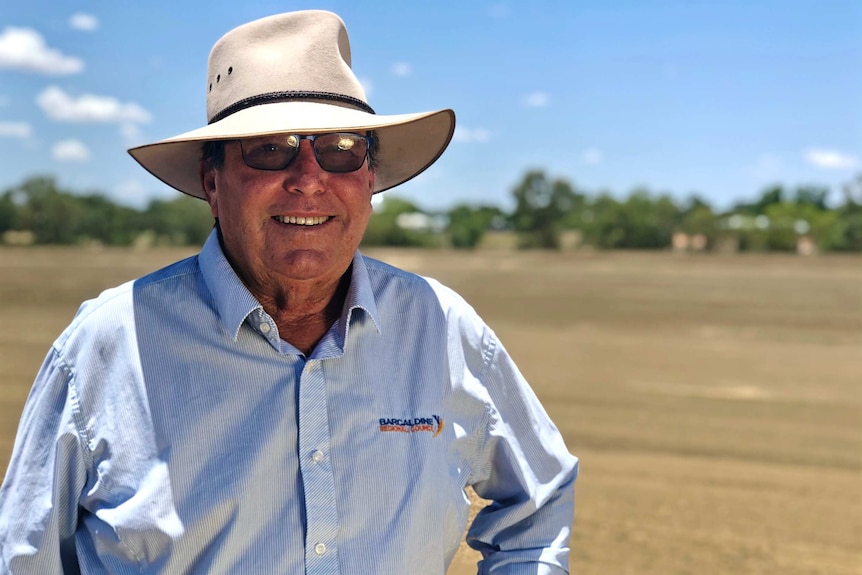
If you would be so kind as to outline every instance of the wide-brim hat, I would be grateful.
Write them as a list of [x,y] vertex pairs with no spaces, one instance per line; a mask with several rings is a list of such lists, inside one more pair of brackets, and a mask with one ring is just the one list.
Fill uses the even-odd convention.
[[175,189],[205,200],[199,174],[202,145],[208,141],[237,139],[277,133],[309,134],[338,131],[355,132],[375,131],[379,140],[374,192],[380,192],[406,182],[426,169],[438,159],[450,142],[454,131],[455,115],[451,109],[396,115],[377,115],[368,104],[363,87],[351,69],[351,54],[346,27],[338,16],[328,11],[312,10],[281,14],[250,22],[230,31],[215,44],[209,56],[207,87],[207,126],[157,142],[129,149],[131,156],[152,174]]

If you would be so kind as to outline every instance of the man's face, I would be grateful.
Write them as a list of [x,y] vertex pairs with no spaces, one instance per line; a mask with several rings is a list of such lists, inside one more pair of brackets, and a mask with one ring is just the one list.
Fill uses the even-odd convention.
[[226,143],[224,165],[215,171],[202,168],[202,180],[213,215],[218,218],[224,245],[228,258],[251,289],[278,290],[288,281],[311,280],[324,283],[337,282],[349,266],[363,235],[372,212],[371,201],[374,184],[374,172],[365,164],[353,173],[328,173],[318,165],[309,141],[302,140],[298,155],[286,169],[274,171],[260,170],[249,167],[243,159],[240,144],[236,141]]

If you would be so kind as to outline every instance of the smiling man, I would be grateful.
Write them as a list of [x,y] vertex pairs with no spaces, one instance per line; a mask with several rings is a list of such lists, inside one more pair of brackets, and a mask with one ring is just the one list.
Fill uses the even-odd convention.
[[540,574],[567,573],[577,462],[496,335],[460,296],[438,283],[363,256],[357,250],[370,216],[372,196],[408,180],[429,167],[447,147],[455,127],[452,110],[390,116],[375,115],[350,67],[350,49],[343,21],[328,11],[305,11],[277,15],[243,25],[222,37],[210,53],[207,89],[208,126],[130,152],[147,170],[176,189],[207,201],[217,224],[200,254],[88,300],[48,353],[25,407],[8,472],[0,492],[0,572],[19,574],[94,573],[444,574],[458,547],[469,517],[468,485],[491,502],[471,523],[466,541],[482,553],[479,573]]
[[373,136],[349,133],[326,133],[313,136],[281,134],[206,145],[201,165],[202,187],[216,219],[222,247],[233,268],[275,322],[280,336],[308,355],[340,314],[344,299],[345,274],[359,245],[371,214],[371,197],[374,192],[375,172],[367,159]]

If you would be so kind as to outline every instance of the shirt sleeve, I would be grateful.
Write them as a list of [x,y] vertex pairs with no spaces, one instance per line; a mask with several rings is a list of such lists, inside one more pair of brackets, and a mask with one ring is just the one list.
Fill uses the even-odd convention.
[[478,462],[472,484],[477,494],[492,502],[476,516],[467,534],[467,543],[482,553],[483,559],[479,565],[479,574],[499,575],[554,574],[568,573],[569,544],[574,516],[574,484],[578,470],[578,460],[569,453],[558,430],[509,355],[491,330],[486,327],[483,341],[485,364],[480,380],[488,395],[489,407],[485,438],[480,442]]
[[0,572],[14,574],[75,574],[80,572],[76,556],[74,538],[78,517],[78,499],[87,479],[85,442],[76,425],[77,401],[72,379],[74,373],[63,362],[56,350],[52,349],[38,374],[23,411],[8,469],[0,491]]

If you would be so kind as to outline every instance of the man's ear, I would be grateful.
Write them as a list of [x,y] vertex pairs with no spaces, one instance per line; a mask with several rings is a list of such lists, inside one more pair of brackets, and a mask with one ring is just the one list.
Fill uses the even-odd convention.
[[368,180],[369,182],[369,202],[373,198],[374,192],[376,172],[375,170],[371,170]]
[[211,208],[212,215],[218,219],[217,195],[216,186],[216,180],[217,170],[213,168],[209,162],[205,161],[201,161],[199,165],[199,175],[201,184],[205,197]]

